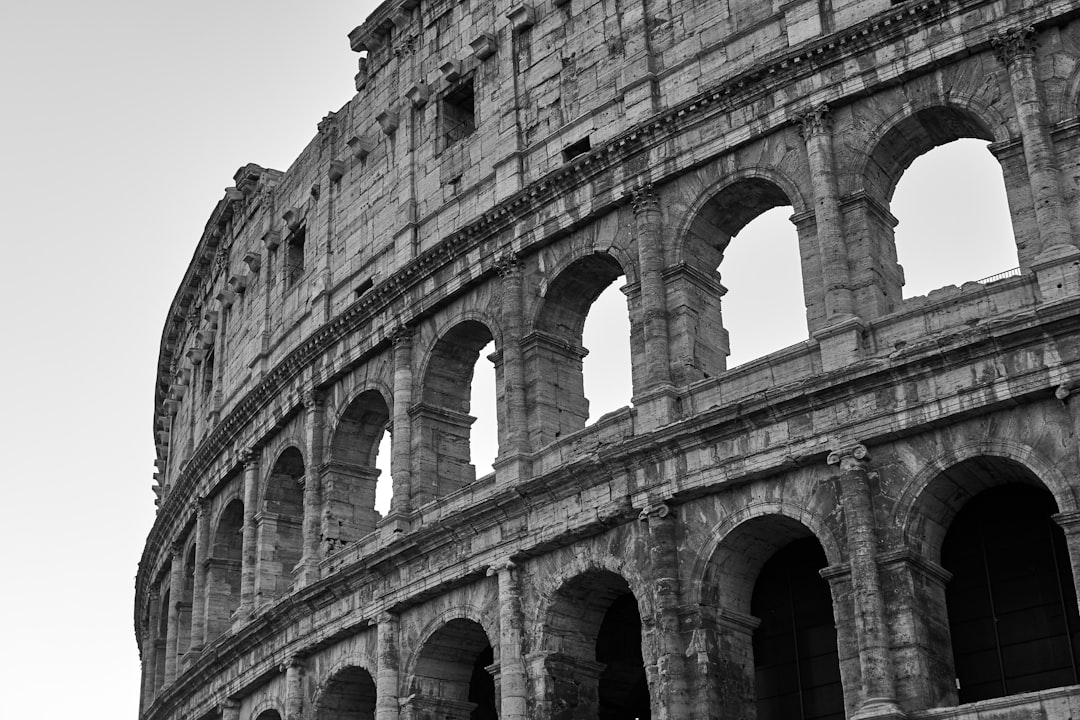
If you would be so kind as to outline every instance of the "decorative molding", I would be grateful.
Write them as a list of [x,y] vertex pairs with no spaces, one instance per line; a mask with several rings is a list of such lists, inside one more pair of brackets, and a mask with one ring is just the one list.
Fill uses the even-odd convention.
[[832,116],[827,104],[821,104],[796,114],[793,119],[799,126],[799,135],[805,139],[811,136],[830,133],[832,129]]
[[998,60],[1008,68],[1017,59],[1024,56],[1033,57],[1037,44],[1034,27],[1028,26],[1008,30],[991,38],[991,45]]

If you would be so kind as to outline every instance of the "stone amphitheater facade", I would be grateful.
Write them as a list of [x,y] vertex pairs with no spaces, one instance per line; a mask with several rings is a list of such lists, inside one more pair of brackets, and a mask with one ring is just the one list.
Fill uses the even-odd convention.
[[[348,35],[360,58],[354,99],[319,123],[316,137],[286,172],[245,165],[212,213],[164,323],[154,409],[159,507],[138,568],[134,620],[143,665],[141,719],[614,720],[618,718],[1072,718],[1079,712],[1077,580],[1080,573],[1080,157],[1080,0],[390,0]],[[1020,269],[905,300],[889,202],[899,177],[917,156],[958,137],[986,140],[1004,175]],[[764,210],[793,206],[806,309],[807,341],[728,370],[720,275],[727,242]],[[582,379],[582,325],[596,296],[621,276],[630,322],[633,394],[628,406],[590,424]],[[470,459],[470,381],[480,350],[494,341],[499,451],[493,474],[478,478]],[[376,456],[384,431],[391,434],[392,503],[385,514],[375,510]]]

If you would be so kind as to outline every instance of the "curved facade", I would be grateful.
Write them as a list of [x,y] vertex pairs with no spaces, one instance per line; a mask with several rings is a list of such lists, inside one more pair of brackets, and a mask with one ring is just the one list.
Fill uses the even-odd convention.
[[[348,37],[361,58],[354,100],[320,121],[316,138],[286,172],[245,165],[212,213],[164,326],[155,399],[159,508],[136,577],[135,627],[143,664],[142,719],[608,720],[617,718],[1070,717],[1080,709],[1080,626],[1075,585],[1080,576],[1080,246],[1080,3],[1076,0],[562,0],[514,5],[503,0],[399,0],[385,3]],[[1002,167],[1020,269],[905,300],[889,202],[901,174],[921,154],[959,137],[984,139]],[[731,370],[721,277],[727,243],[766,209],[793,207],[808,340]],[[633,401],[591,424],[582,376],[583,326],[595,298],[619,281],[631,326]],[[499,450],[494,473],[477,478],[470,451],[470,381],[481,351],[494,342]],[[378,483],[393,486],[388,511],[375,509]],[[389,480],[375,466],[380,449],[391,454]]]

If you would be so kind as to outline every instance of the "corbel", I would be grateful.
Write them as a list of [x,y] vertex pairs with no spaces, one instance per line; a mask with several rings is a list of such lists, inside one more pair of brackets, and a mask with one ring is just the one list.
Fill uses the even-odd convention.
[[399,120],[398,113],[390,108],[379,113],[376,117],[376,119],[385,135],[391,135],[397,128],[399,124]]
[[455,60],[449,60],[440,65],[439,69],[443,76],[444,81],[448,84],[452,84],[461,78],[461,63]]
[[525,30],[531,27],[535,24],[535,10],[531,5],[523,3],[514,7],[506,16],[511,24],[513,32],[517,33]]
[[374,142],[366,136],[352,136],[346,142],[354,158],[363,161],[370,153],[374,147]]
[[248,252],[243,256],[242,260],[248,267],[252,273],[256,273],[259,271],[261,264],[261,254],[253,250]]
[[194,365],[200,365],[204,360],[206,352],[202,347],[190,347],[186,354],[187,359]]
[[268,250],[273,251],[279,247],[281,240],[281,235],[278,229],[274,228],[269,230],[263,235],[262,240],[263,244]]
[[420,109],[427,103],[430,96],[430,87],[425,83],[415,83],[406,91],[405,95],[412,105],[414,109]]
[[283,213],[282,217],[290,233],[298,230],[302,224],[302,215],[298,209],[294,207],[288,209]]
[[482,61],[494,54],[496,47],[494,38],[491,34],[483,33],[470,43],[470,47],[476,59]]
[[328,176],[331,182],[338,182],[343,178],[345,169],[344,161],[338,159],[330,161],[328,169]]

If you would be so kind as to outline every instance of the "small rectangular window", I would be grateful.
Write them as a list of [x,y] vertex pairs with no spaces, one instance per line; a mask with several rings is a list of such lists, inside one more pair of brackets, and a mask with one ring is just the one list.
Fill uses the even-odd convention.
[[304,274],[304,248],[306,232],[305,228],[300,228],[291,234],[287,241],[285,258],[286,266],[286,287],[292,288]]
[[448,147],[473,133],[476,127],[474,86],[472,79],[462,81],[443,97],[441,111],[444,146]]
[[592,149],[589,136],[586,137],[565,147],[562,152],[563,162],[568,162],[579,156],[588,152]]

